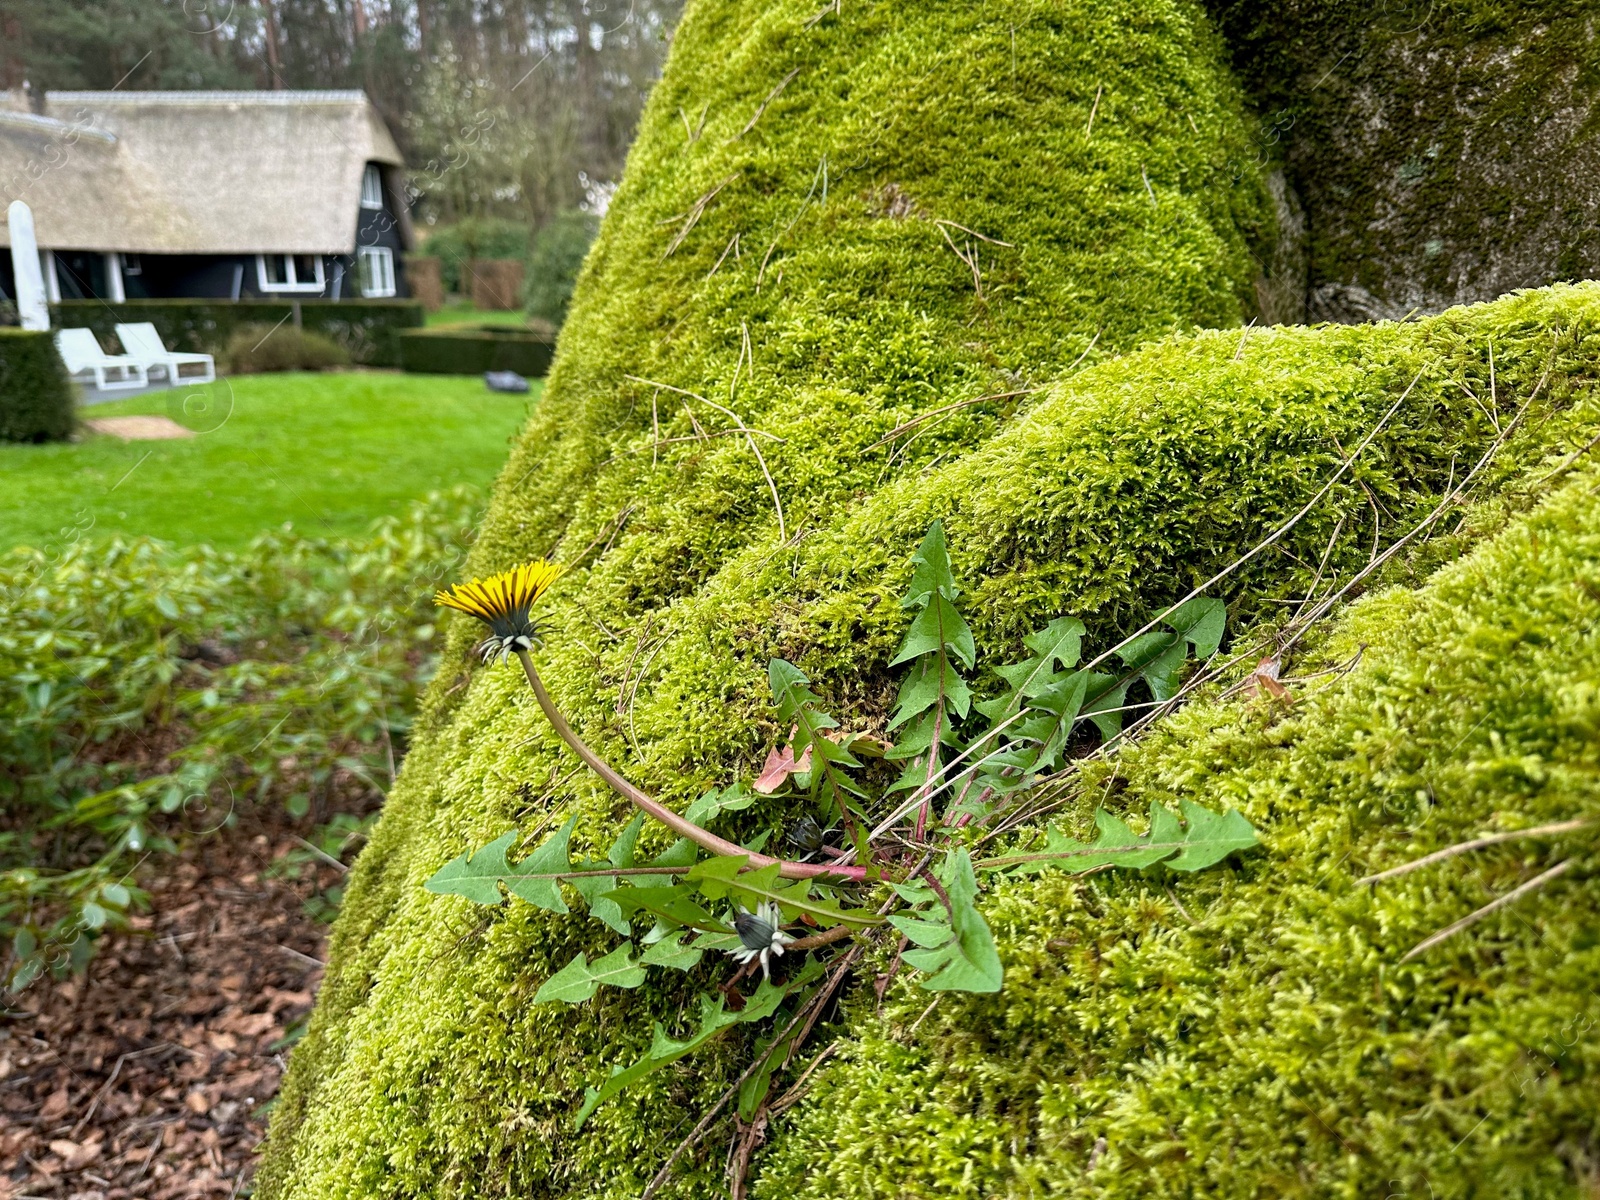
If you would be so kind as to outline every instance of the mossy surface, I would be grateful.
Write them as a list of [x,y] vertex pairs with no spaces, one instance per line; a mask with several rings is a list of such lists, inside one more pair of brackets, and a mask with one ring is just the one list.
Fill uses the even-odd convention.
[[[1250,247],[1271,235],[1249,158],[1239,106],[1202,15],[1185,4],[979,6],[853,3],[809,26],[809,4],[692,6],[577,294],[545,397],[509,462],[474,559],[479,572],[547,552],[574,566],[550,598],[542,671],[583,735],[670,803],[753,769],[775,736],[762,675],[770,654],[794,659],[852,722],[882,723],[910,553],[932,517],[944,517],[983,652],[1011,656],[1024,633],[1063,611],[1083,617],[1099,647],[1237,556],[1299,508],[1411,385],[1344,485],[1226,589],[1239,624],[1306,586],[1325,549],[1334,572],[1366,562],[1374,511],[1387,538],[1422,516],[1522,402],[1538,397],[1492,484],[1594,419],[1587,382],[1600,358],[1600,292],[1567,288],[1410,325],[1355,329],[1192,332],[1242,319],[1257,268]],[[644,1049],[653,1018],[682,1033],[685,1005],[715,965],[571,1010],[529,1003],[552,970],[613,940],[599,923],[513,905],[489,911],[421,890],[440,864],[516,824],[528,846],[573,812],[581,846],[608,843],[627,813],[562,751],[509,667],[477,668],[466,655],[478,631],[459,621],[395,795],[352,876],[313,1030],[296,1051],[258,1189],[268,1198],[633,1195],[740,1066],[749,1044],[733,1036],[600,1109],[579,1136],[569,1126],[583,1088]],[[797,1186],[806,1152],[782,1132],[768,1150],[771,1195]],[[860,1042],[851,1069],[889,1032],[864,1010],[833,1031]],[[722,1156],[689,1162],[676,1194],[714,1194]],[[856,1180],[816,1171],[815,1188],[853,1196]],[[944,1175],[911,1165],[924,1194],[944,1194]],[[896,1186],[861,1165],[861,1187]],[[1023,942],[1004,925],[1002,954]]]
[[[1119,759],[1114,810],[1138,817],[1152,800],[1235,806],[1259,827],[1265,847],[1201,877],[1054,876],[996,887],[985,906],[1006,960],[1006,989],[998,997],[946,996],[927,1014],[928,994],[897,985],[879,1012],[859,995],[837,1060],[822,1068],[802,1108],[777,1130],[755,1195],[772,1197],[1125,1196],[1289,1197],[1294,1196],[1582,1197],[1594,1195],[1600,1127],[1600,1047],[1595,980],[1600,967],[1600,896],[1587,874],[1600,862],[1595,833],[1502,844],[1369,887],[1355,880],[1480,835],[1600,814],[1600,474],[1592,470],[1423,586],[1368,596],[1294,664],[1294,707],[1239,698],[1195,704]],[[1577,869],[1407,964],[1398,960],[1427,936],[1569,857]],[[1081,834],[1093,801],[1065,815]]]
[[[1080,373],[960,462],[883,488],[782,554],[770,542],[738,554],[699,589],[612,644],[609,674],[595,673],[583,608],[603,622],[581,577],[568,581],[553,607],[560,629],[544,657],[563,707],[646,784],[679,804],[711,782],[751,771],[774,735],[760,674],[769,653],[783,653],[810,669],[829,698],[855,719],[882,720],[908,556],[931,515],[944,516],[984,650],[1010,655],[1021,633],[1063,610],[1084,616],[1099,644],[1247,549],[1304,503],[1409,385],[1405,401],[1362,456],[1358,485],[1332,491],[1271,557],[1265,556],[1227,588],[1238,622],[1303,589],[1336,527],[1329,569],[1347,574],[1368,558],[1374,504],[1384,540],[1404,531],[1488,444],[1493,421],[1467,394],[1490,393],[1486,345],[1496,345],[1496,421],[1538,394],[1496,477],[1502,478],[1597,420],[1588,380],[1600,358],[1600,290],[1585,287],[1530,295],[1412,325],[1271,331],[1207,333],[1164,342]],[[420,883],[445,860],[519,822],[531,844],[564,813],[580,812],[580,837],[601,844],[625,819],[615,800],[569,768],[509,667],[481,672],[418,754],[355,874],[314,1032],[298,1052],[268,1171],[269,1194],[300,1195],[605,1194],[632,1194],[736,1068],[745,1045],[733,1038],[601,1110],[578,1138],[567,1124],[583,1084],[602,1079],[610,1062],[642,1051],[651,1018],[675,1024],[697,978],[607,997],[578,1010],[529,1007],[532,991],[580,948],[593,952],[611,941],[599,924],[513,905],[491,913],[422,892]],[[966,1092],[933,1159],[896,1166],[942,1195],[965,1138],[983,1149],[986,1189],[1027,1188],[1036,1142],[1018,1140],[1017,1163],[997,1154],[1023,1126],[962,1123],[983,1109],[979,1093]],[[1227,1035],[1263,1078],[1263,1115],[1276,1091],[1255,1046],[1273,1046],[1275,974],[1245,964],[1205,977],[1204,1003],[1232,1006]],[[1243,926],[1256,926],[1305,905],[1301,879],[1266,856],[1243,868],[1259,887],[1247,906],[1228,907],[1222,879],[1195,894]],[[1005,997],[1050,1009],[1050,997],[1029,999],[1039,951],[1022,917],[993,916],[1012,975]],[[1145,1043],[1132,1035],[1097,1046],[1095,1070],[1123,1080],[1106,1105],[1133,1105]],[[1072,1020],[1134,1028],[1149,996],[1090,987]],[[955,1004],[948,1020],[976,1022],[955,1039],[977,1057],[1002,1014]],[[1398,569],[1423,575],[1472,537],[1470,528],[1431,546]],[[810,1152],[780,1133],[772,1149],[784,1188]],[[852,1021],[868,1060],[894,1029],[863,1010]],[[704,1194],[718,1170],[711,1161],[684,1179],[682,1194]],[[820,1175],[817,1194],[857,1195],[855,1177]],[[1184,1145],[1168,1165],[1177,1180],[1202,1160]],[[1368,955],[1341,969],[1348,980],[1378,961]],[[1174,1139],[1147,1132],[1131,1155]],[[874,1077],[905,1084],[905,1072],[870,1067]],[[876,1092],[861,1103],[895,1106],[901,1099]],[[1277,1117],[1250,1135],[1278,1139]],[[1153,884],[1106,885],[1134,897]],[[1117,934],[1095,952],[1123,954]],[[893,1195],[893,1172],[871,1184]],[[1195,1088],[1180,1072],[1162,1086]],[[622,672],[630,653],[650,664]],[[1343,935],[1315,952],[1333,957]],[[834,1129],[841,1143],[867,1132]]]

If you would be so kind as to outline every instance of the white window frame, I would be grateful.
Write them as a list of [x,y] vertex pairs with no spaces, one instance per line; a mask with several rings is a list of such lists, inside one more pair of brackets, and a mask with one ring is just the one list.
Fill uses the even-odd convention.
[[[358,285],[364,298],[381,298],[394,297],[397,291],[394,264],[394,255],[391,248],[380,246],[363,246],[358,248],[356,256]],[[375,287],[368,285],[373,270],[366,263],[382,264]]]
[[285,275],[288,282],[281,283],[269,281],[266,260],[268,254],[256,254],[258,280],[258,290],[264,293],[322,293],[325,288],[325,276],[322,255],[309,256],[313,259],[315,277],[313,281],[300,281],[297,277],[295,261],[296,254],[271,255],[285,259]]
[[361,188],[360,207],[369,210],[381,210],[383,206],[383,191],[380,167],[374,163],[367,163],[364,169]]

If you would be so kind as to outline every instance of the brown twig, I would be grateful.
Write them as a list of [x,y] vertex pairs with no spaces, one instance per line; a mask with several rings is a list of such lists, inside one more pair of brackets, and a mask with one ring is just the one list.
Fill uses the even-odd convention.
[[954,221],[935,218],[934,223],[941,226],[947,225],[960,230],[989,243],[1008,248],[1015,248],[1014,244],[989,237]]
[[[775,508],[781,541],[787,541],[788,536],[780,497],[773,477],[755,439],[757,434],[778,441],[784,440],[762,431],[748,427],[735,411],[696,393],[626,373],[627,379],[672,391],[698,400],[723,413],[733,420],[739,431],[746,436],[746,440],[767,482]],[[691,412],[691,421],[695,420]]]
[[785,948],[787,952],[804,952],[834,944],[850,936],[852,931],[848,925],[838,925],[818,934],[791,941]]
[[741,234],[736,232],[706,277],[708,280],[717,273],[730,252],[734,252],[736,260],[738,259],[737,249]]
[[671,256],[681,245],[698,222],[706,208],[718,193],[737,178],[738,172],[730,174],[697,200],[688,211],[679,230],[662,256],[663,259]]
[[988,394],[950,403],[921,414],[899,425],[867,448],[872,449],[891,441],[899,435],[941,415],[989,401],[1012,398],[1036,393],[1046,389],[1036,387],[1016,390],[1003,393]]

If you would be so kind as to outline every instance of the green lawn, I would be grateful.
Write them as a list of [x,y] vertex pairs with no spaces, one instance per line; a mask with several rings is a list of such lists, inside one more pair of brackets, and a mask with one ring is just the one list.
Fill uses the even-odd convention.
[[425,319],[427,327],[466,325],[502,325],[516,327],[526,327],[527,315],[523,310],[494,311],[477,309],[468,301],[457,301],[446,304],[439,312],[427,314]]
[[79,410],[86,418],[138,414],[166,415],[198,433],[191,439],[126,443],[115,437],[92,434],[80,442],[37,446],[0,443],[0,548],[23,544],[45,547],[78,535],[72,531],[150,535],[179,543],[239,547],[264,530],[288,522],[309,535],[353,534],[430,490],[468,482],[487,489],[541,384],[527,397],[491,394],[477,377],[350,373],[245,375],[200,388],[177,389]]

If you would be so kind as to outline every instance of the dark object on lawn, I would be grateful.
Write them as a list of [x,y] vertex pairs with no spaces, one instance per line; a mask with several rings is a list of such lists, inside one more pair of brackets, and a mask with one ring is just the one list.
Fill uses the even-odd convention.
[[485,373],[485,382],[490,391],[507,393],[527,393],[529,389],[529,381],[515,371],[506,371],[490,371]]
[[0,327],[0,441],[41,442],[68,438],[74,427],[74,393],[64,366],[56,350],[50,333]]
[[328,336],[286,324],[276,327],[253,325],[239,328],[229,340],[224,356],[229,373],[235,374],[303,370],[312,371],[350,365],[350,354]]

